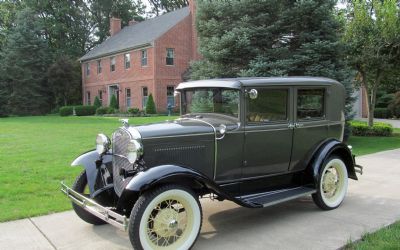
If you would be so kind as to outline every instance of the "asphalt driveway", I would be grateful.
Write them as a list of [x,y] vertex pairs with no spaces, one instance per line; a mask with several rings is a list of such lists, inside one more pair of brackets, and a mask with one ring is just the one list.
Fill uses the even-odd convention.
[[[204,213],[203,228],[194,249],[338,249],[351,240],[358,240],[364,233],[374,231],[400,219],[400,149],[368,155],[358,158],[358,163],[364,166],[364,175],[360,177],[360,181],[350,181],[348,196],[340,208],[332,211],[321,211],[313,203],[311,197],[302,198],[297,200],[263,209],[248,209],[240,207],[230,202],[215,202],[207,200],[202,201]],[[74,213],[70,211],[51,215],[10,222],[0,224],[0,249],[131,249],[127,234],[108,225],[95,227],[80,221]]]

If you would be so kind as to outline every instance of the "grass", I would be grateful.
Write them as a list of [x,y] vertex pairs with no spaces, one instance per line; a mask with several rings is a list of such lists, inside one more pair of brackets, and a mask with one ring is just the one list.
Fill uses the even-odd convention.
[[[71,208],[70,204],[60,191],[60,181],[64,180],[70,185],[82,168],[78,167],[68,167],[72,160],[77,156],[86,151],[94,148],[95,135],[100,132],[109,135],[120,125],[118,118],[88,117],[73,117],[44,116],[40,117],[17,117],[0,119],[0,217],[0,221],[5,221],[67,210]],[[378,137],[351,137],[349,144],[353,145],[354,152],[359,155],[395,148],[400,148],[400,134],[399,136],[382,138]],[[164,117],[154,117],[134,118],[130,119],[130,124],[141,124],[161,121],[172,118]]]
[[[60,191],[60,181],[64,180],[70,185],[82,168],[69,166],[72,160],[77,156],[86,151],[94,148],[96,134],[101,132],[109,135],[121,124],[117,118],[87,117],[68,117],[46,116],[44,117],[27,117],[5,118],[0,119],[0,156],[1,160],[0,167],[0,221],[5,221],[67,210],[71,208],[70,204]],[[130,119],[131,124],[139,124],[163,121],[171,118],[164,117],[145,117]]]
[[364,235],[361,240],[353,243],[346,245],[344,249],[349,250],[375,250],[400,249],[400,222],[391,225],[374,233],[369,233]]

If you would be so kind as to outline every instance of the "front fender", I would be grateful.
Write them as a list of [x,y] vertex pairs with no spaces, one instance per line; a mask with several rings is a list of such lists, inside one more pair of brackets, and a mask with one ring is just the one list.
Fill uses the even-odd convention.
[[102,164],[109,164],[112,160],[111,156],[105,154],[102,158],[95,150],[93,150],[85,153],[84,153],[76,158],[71,164],[71,166],[83,166],[85,169],[90,193],[93,194],[95,190],[94,189],[95,184],[98,173],[98,169],[101,165]]
[[185,183],[194,189],[199,188],[204,188],[215,193],[219,196],[226,199],[232,200],[242,205],[247,206],[228,194],[223,190],[212,180],[203,174],[192,169],[175,165],[160,165],[138,173],[132,178],[121,195],[118,204],[118,208],[125,208],[133,205],[142,193],[160,184],[175,183]]
[[358,179],[356,174],[354,158],[350,150],[347,145],[337,140],[333,139],[327,141],[321,145],[315,154],[314,153],[313,159],[310,165],[312,174],[314,181],[314,183],[318,183],[320,173],[320,169],[324,164],[327,159],[332,155],[337,155],[341,157],[346,165],[347,170],[349,178],[356,180]]

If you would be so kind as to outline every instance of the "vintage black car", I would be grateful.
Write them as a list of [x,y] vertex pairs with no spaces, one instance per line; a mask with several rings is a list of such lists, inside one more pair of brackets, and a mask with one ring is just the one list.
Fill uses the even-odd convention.
[[198,198],[209,195],[219,200],[230,200],[248,208],[261,208],[311,194],[316,205],[325,210],[337,208],[343,201],[347,192],[348,178],[357,180],[356,172],[362,172],[362,168],[356,164],[350,148],[343,141],[345,121],[344,112],[345,91],[343,85],[331,79],[308,77],[286,77],[282,78],[248,78],[207,80],[181,83],[176,90],[180,97],[181,115],[178,119],[155,124],[132,126],[125,120],[123,126],[114,132],[111,141],[105,134],[99,134],[96,140],[97,148],[80,156],[73,162],[72,166],[84,165],[84,169],[71,188],[62,183],[62,191],[71,199],[74,210],[81,219],[95,225],[109,223],[123,230],[127,230],[134,249],[189,249],[194,243],[200,232],[202,221],[202,211]]

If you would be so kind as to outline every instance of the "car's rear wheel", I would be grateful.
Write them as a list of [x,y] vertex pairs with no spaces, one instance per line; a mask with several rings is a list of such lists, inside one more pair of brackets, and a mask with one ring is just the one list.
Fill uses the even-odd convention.
[[191,190],[181,186],[173,185],[166,185],[155,189],[142,195],[135,204],[130,217],[129,236],[134,249],[181,249],[183,250],[190,249],[198,237],[201,228],[202,220],[202,215],[201,206],[197,196]]
[[[97,225],[101,225],[106,224],[106,222],[102,220],[88,212],[78,205],[73,202],[72,201],[72,205],[75,212],[81,219],[90,224]],[[91,196],[90,195],[88,189],[88,185],[86,171],[84,171],[76,178],[75,182],[72,187],[73,190],[87,197]]]
[[347,169],[345,164],[341,158],[337,156],[333,156],[328,159],[324,165],[320,170],[319,177],[317,185],[317,192],[312,195],[313,199],[317,206],[324,210],[329,210],[334,209],[340,206],[344,199],[347,192],[348,182],[348,174]]

